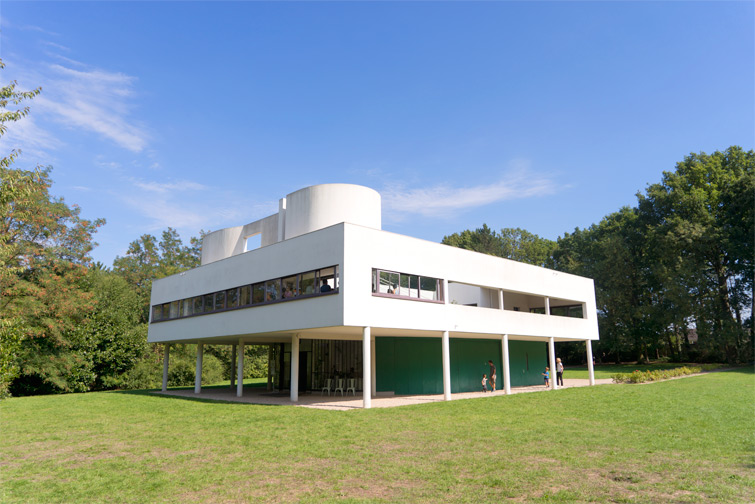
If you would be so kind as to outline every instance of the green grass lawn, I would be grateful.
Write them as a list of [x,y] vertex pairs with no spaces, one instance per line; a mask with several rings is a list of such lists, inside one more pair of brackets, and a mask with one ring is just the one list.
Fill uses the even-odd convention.
[[755,500],[754,428],[755,374],[749,369],[714,373],[644,385],[609,385],[473,399],[387,409],[329,411],[283,406],[263,406],[158,396],[143,392],[109,392],[9,399],[0,403],[0,496],[3,503],[150,502],[472,502],[659,502],[747,503]]

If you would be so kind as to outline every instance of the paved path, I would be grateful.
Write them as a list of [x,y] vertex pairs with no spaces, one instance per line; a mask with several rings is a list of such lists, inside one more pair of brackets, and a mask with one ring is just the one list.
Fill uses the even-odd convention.
[[[158,394],[181,397],[267,405],[290,405],[313,408],[335,410],[343,410],[360,409],[363,405],[362,395],[352,396],[334,396],[322,395],[317,392],[300,394],[298,403],[291,403],[288,393],[272,393],[260,387],[246,387],[244,391],[244,395],[240,398],[236,397],[236,390],[228,388],[206,388],[199,394],[195,394],[193,389],[179,389],[166,392],[154,392]],[[412,405],[443,401],[443,394],[400,396],[379,394],[370,401],[373,408],[379,408]],[[452,400],[478,398],[505,395],[501,389],[494,392],[469,392],[452,394]],[[589,386],[589,379],[564,379],[564,388],[569,388]],[[545,386],[538,386],[516,387],[512,388],[512,394],[531,392],[545,391]],[[613,383],[611,379],[595,380],[596,385]]]

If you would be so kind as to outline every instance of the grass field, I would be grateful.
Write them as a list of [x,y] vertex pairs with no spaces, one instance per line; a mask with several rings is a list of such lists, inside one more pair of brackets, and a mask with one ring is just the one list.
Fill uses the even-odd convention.
[[9,399],[0,403],[0,471],[3,503],[150,502],[503,502],[679,502],[746,503],[755,501],[755,420],[755,373],[749,369],[714,373],[644,385],[610,385],[465,400],[406,407],[339,412],[292,407],[223,403],[158,396],[143,392],[112,392]]
[[[614,374],[619,373],[631,373],[636,370],[645,371],[664,369],[672,369],[684,366],[693,367],[693,366],[700,367],[700,364],[664,363],[652,363],[650,364],[606,364],[594,366],[594,371],[595,379],[611,379]],[[566,367],[564,373],[564,378],[585,379],[589,379],[589,374],[586,366],[581,367]]]

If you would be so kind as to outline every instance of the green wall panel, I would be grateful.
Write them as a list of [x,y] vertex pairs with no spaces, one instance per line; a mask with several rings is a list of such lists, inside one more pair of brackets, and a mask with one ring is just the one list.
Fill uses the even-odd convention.
[[489,377],[490,371],[488,360],[492,360],[496,367],[497,379],[496,387],[500,390],[502,382],[502,363],[501,342],[498,340],[450,338],[451,388],[452,392],[470,392],[482,390],[481,380],[484,373]]
[[[375,342],[376,360],[376,387],[378,392],[393,391],[398,395],[415,394],[443,394],[442,371],[442,338],[410,338],[378,337]],[[489,374],[488,360],[492,360],[497,368],[497,389],[503,388],[503,374],[501,340],[451,338],[449,343],[451,371],[451,392],[463,392],[480,391],[482,374]],[[538,342],[509,341],[511,387],[543,384],[542,374],[547,363],[547,344]]]
[[542,374],[547,366],[547,343],[524,341],[513,341],[509,340],[509,353],[511,384],[511,387],[532,385],[536,385],[544,383]]
[[442,374],[442,351],[440,338],[388,338],[378,337],[376,341],[376,385],[377,391],[394,391],[397,395],[416,394],[436,394],[443,393]]

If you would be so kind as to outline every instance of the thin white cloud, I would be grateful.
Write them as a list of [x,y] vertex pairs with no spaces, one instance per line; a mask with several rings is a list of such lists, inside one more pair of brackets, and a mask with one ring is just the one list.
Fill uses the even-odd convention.
[[[265,202],[251,205],[245,198],[190,181],[181,181],[168,183],[148,182],[137,180],[130,180],[132,189],[127,189],[117,195],[124,203],[149,221],[147,228],[152,233],[170,227],[196,235],[200,229],[209,230],[244,224],[272,214],[277,210],[277,202]],[[184,197],[185,192],[198,190],[204,191],[202,200],[195,197]]]
[[[72,60],[68,60],[67,66],[60,64],[39,65],[33,70],[25,72],[21,70],[24,82],[33,82],[35,87],[40,85],[44,91],[31,102],[34,116],[61,124],[67,128],[97,134],[132,152],[139,153],[147,146],[149,139],[148,129],[131,117],[136,78],[122,73],[111,72],[100,69],[76,69],[72,66],[86,67]],[[35,142],[37,137],[26,133],[21,128],[17,128],[16,139],[23,140],[24,145]],[[42,136],[48,140],[46,148],[53,149],[61,145],[51,141],[52,134],[43,132]]]
[[532,173],[529,169],[521,168],[522,162],[514,162],[519,168],[505,173],[501,179],[494,183],[461,188],[448,183],[422,188],[406,188],[402,186],[393,186],[381,191],[383,205],[387,217],[398,221],[409,215],[421,215],[427,217],[446,217],[452,214],[503,201],[543,196],[555,193],[558,186],[552,177]]
[[198,183],[189,181],[180,181],[169,183],[161,183],[153,181],[133,181],[135,186],[146,191],[164,194],[164,193],[177,192],[191,190],[205,190],[209,187]]
[[23,31],[31,31],[41,33],[50,36],[58,36],[58,33],[50,31],[41,27],[34,25],[21,25],[17,28]]
[[34,115],[29,115],[8,125],[8,129],[2,140],[3,147],[0,154],[7,155],[10,149],[18,148],[23,151],[24,160],[27,162],[43,164],[50,162],[50,157],[47,151],[59,149],[64,145],[60,140],[38,125]]
[[70,52],[70,48],[67,47],[57,43],[49,41],[43,41],[42,44],[49,47],[67,52]]

